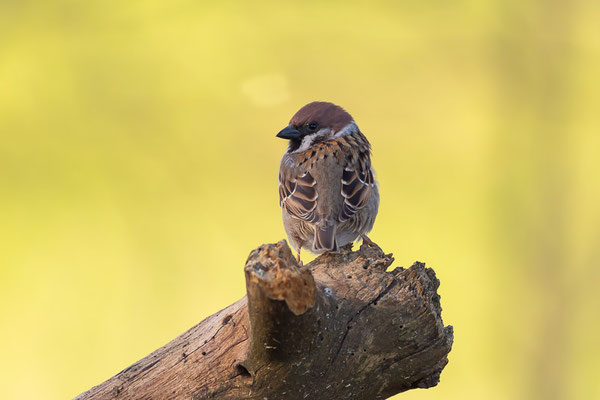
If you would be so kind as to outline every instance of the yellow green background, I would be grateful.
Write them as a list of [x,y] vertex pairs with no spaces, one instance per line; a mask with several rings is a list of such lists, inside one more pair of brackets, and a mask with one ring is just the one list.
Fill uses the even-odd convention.
[[300,106],[312,100],[329,100],[348,109],[372,143],[382,200],[372,238],[396,257],[396,266],[408,266],[418,259],[435,269],[440,280],[444,322],[455,326],[455,343],[438,387],[397,396],[403,399],[600,399],[600,57],[600,4],[596,1],[307,1],[291,3],[276,1],[22,1],[0,1],[0,396],[4,399],[67,399],[101,382],[245,294],[243,267],[248,253],[260,244],[283,239],[275,173],[286,144],[274,136]]

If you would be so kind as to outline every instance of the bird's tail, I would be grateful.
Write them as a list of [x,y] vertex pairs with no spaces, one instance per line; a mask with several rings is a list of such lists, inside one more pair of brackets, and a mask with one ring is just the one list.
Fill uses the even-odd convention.
[[337,252],[338,248],[335,236],[336,236],[336,228],[334,224],[323,227],[317,226],[315,228],[315,235],[314,239],[313,246],[315,253],[330,252]]

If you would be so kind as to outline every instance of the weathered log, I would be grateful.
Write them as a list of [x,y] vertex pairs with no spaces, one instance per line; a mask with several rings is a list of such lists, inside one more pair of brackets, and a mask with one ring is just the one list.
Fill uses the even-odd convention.
[[285,241],[262,246],[251,253],[245,267],[247,296],[223,310],[209,317],[185,333],[105,382],[78,396],[76,400],[119,399],[267,399],[271,400],[286,399],[362,399],[367,400],[384,399],[405,390],[435,386],[446,363],[453,339],[452,326],[444,327],[441,317],[440,299],[436,291],[439,285],[433,270],[418,262],[408,269],[398,268],[386,273],[394,258],[377,248],[364,245],[356,253],[347,248],[336,254],[324,254],[303,268],[298,265]]

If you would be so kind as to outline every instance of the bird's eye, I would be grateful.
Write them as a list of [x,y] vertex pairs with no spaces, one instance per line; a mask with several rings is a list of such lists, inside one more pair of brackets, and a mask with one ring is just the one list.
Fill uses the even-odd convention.
[[318,123],[316,122],[312,122],[307,125],[309,130],[309,131],[314,132],[316,131],[318,127]]

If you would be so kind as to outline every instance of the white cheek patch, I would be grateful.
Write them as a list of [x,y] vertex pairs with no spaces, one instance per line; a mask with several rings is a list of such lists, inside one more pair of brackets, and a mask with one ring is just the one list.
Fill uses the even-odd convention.
[[300,147],[296,150],[294,151],[295,153],[302,152],[306,150],[311,146],[314,139],[314,135],[306,135],[302,140]]
[[338,138],[344,136],[358,132],[358,127],[354,121],[351,121],[351,122],[337,132],[335,133],[334,137]]
[[328,128],[323,128],[318,131],[312,134],[303,137],[302,141],[299,148],[294,151],[293,153],[299,153],[304,151],[311,147],[314,142],[316,138],[323,136],[329,136],[331,132],[332,131]]

